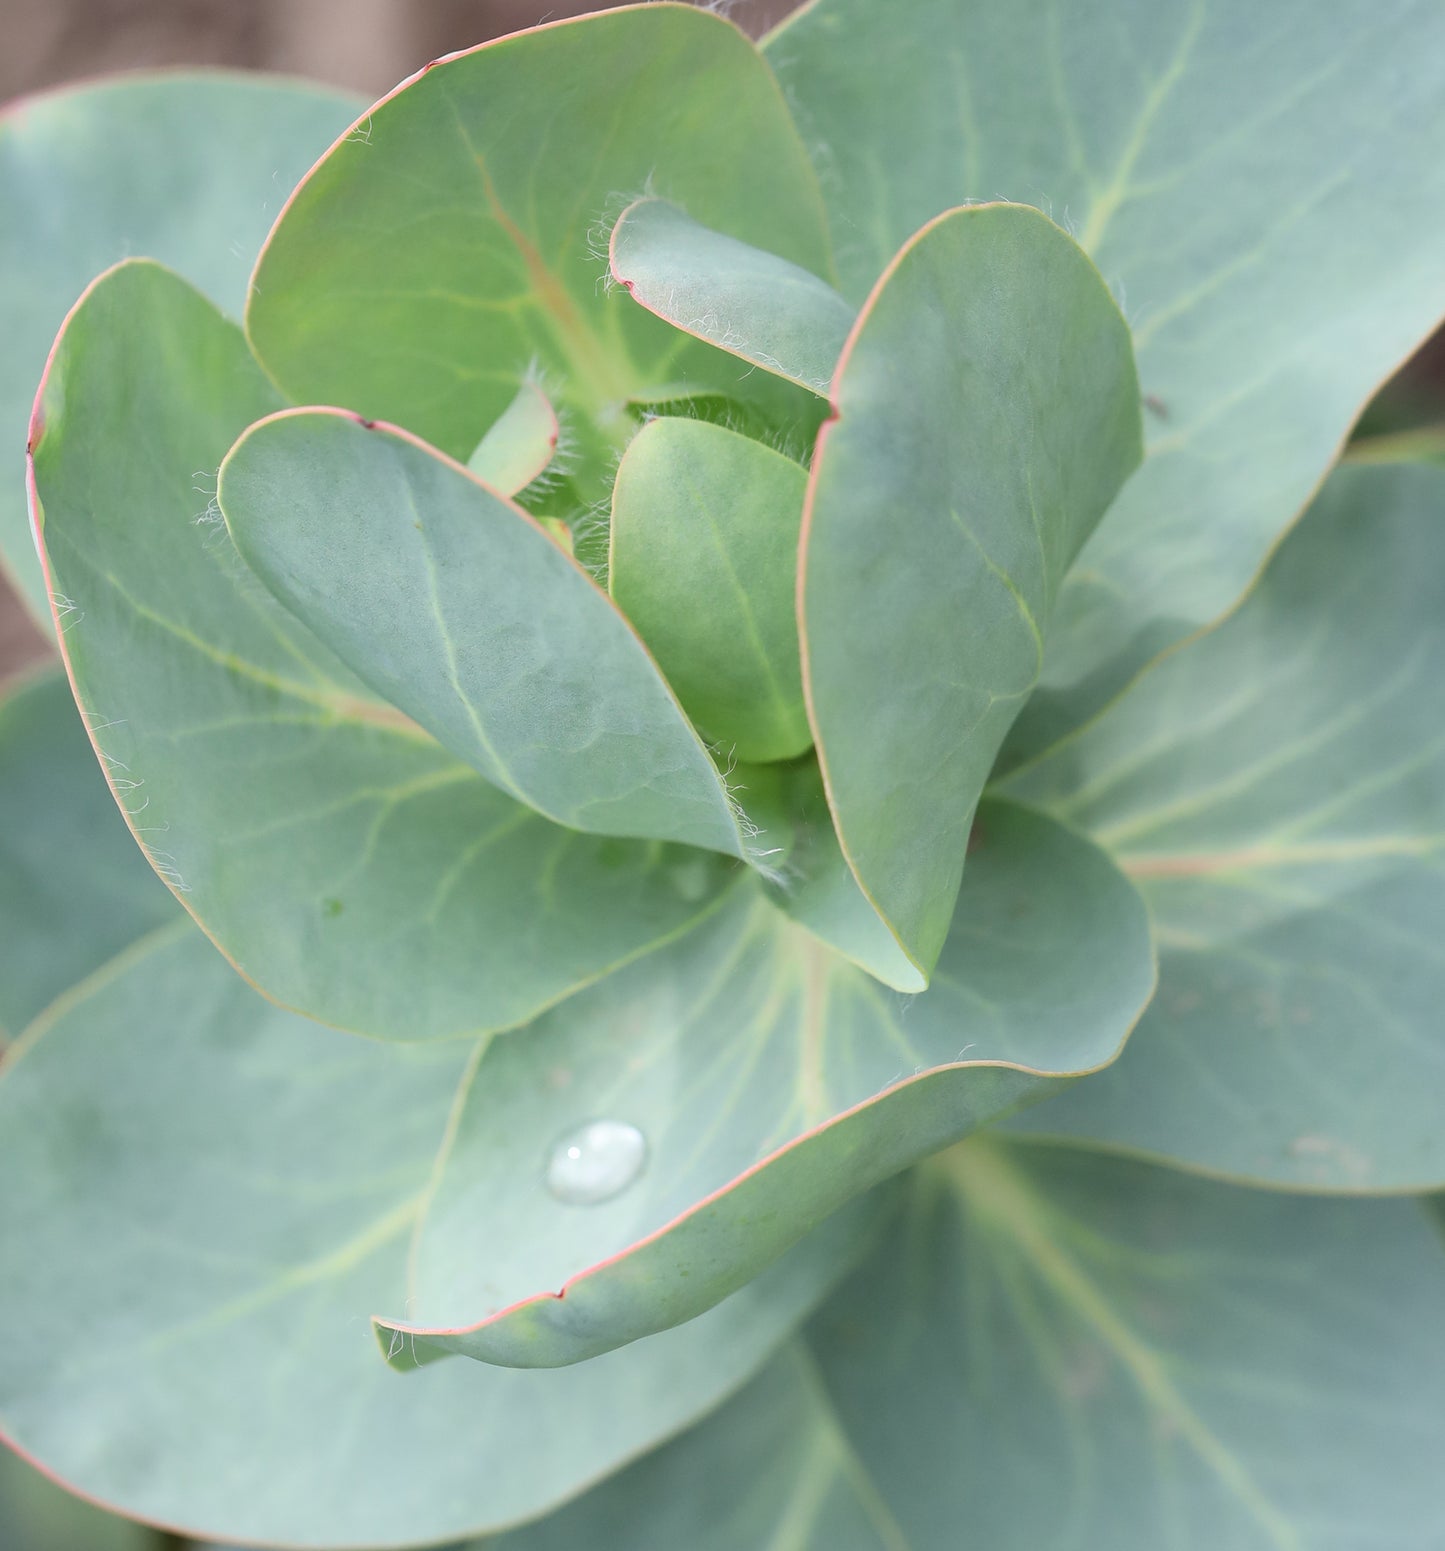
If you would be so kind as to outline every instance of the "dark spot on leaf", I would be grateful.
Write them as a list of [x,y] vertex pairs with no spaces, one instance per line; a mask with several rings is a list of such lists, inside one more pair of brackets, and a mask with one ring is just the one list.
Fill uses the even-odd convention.
[[1169,415],[1168,407],[1163,400],[1152,394],[1145,394],[1143,398],[1143,404],[1153,415],[1162,420],[1169,420]]

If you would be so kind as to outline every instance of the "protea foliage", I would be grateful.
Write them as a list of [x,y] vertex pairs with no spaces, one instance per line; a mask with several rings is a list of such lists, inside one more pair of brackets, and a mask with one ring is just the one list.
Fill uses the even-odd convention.
[[[1445,311],[1445,15],[1334,2],[1056,5],[816,0],[759,46],[707,11],[661,2],[545,26],[435,63],[369,109],[301,84],[215,75],[138,78],[23,101],[0,124],[0,303],[11,470],[0,516],[18,580],[55,624],[66,671],[15,687],[0,711],[0,1017],[14,1038],[0,1082],[3,1433],[64,1483],[134,1517],[252,1544],[404,1546],[479,1534],[508,1551],[1207,1547],[1420,1551],[1440,1545],[1438,1466],[1445,1440],[1445,1126],[1445,471],[1366,441],[1325,479],[1366,399]],[[29,549],[22,530],[19,442],[30,400]]]

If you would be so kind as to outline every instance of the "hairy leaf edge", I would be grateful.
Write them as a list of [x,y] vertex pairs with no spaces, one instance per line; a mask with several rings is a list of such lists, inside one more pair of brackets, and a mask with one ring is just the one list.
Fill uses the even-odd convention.
[[[52,369],[71,321],[97,288],[120,270],[141,265],[173,273],[155,260],[129,257],[111,266],[91,281],[67,314],[53,344],[35,397],[26,449],[26,481],[32,533],[51,600],[51,623],[63,668],[85,730],[114,801],[135,842],[154,869],[148,849],[114,784],[111,769],[101,750],[81,697],[60,621],[60,610],[55,600],[48,553],[43,542],[44,513],[36,482],[34,455],[45,433],[43,402]],[[667,945],[713,914],[744,880],[740,877],[721,889],[695,916],[622,959],[554,996],[522,1018],[498,1027],[486,1026],[455,1031],[434,1042],[462,1042],[517,1030],[610,974]],[[381,1043],[392,1043],[383,1037],[323,1019],[272,994],[237,963],[184,893],[158,873],[191,920],[244,982],[273,1005],[328,1028]],[[437,456],[444,456],[419,439],[411,438]],[[55,665],[42,663],[39,672]],[[350,418],[350,411],[333,411]]]
[[[1012,201],[996,200],[954,206],[930,219],[904,242],[871,287],[845,342],[828,391],[829,414],[817,432],[805,494],[799,540],[795,602],[805,705],[826,800],[840,851],[862,896],[894,939],[906,959],[917,969],[926,988],[933,970],[924,966],[910,949],[864,883],[839,824],[826,750],[822,741],[814,702],[805,603],[807,559],[817,488],[829,434],[843,420],[837,392],[861,333],[868,323],[879,298],[911,251],[937,227],[967,210],[1026,209],[1067,238],[1097,278],[1101,291],[1108,297],[1132,344],[1132,332],[1118,302],[1091,257],[1041,210]],[[979,794],[979,799],[990,790],[991,777]]]

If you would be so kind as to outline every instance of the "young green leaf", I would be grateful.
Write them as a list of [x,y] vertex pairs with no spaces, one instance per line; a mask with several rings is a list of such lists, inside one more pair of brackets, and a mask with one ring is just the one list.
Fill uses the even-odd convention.
[[614,227],[609,248],[610,273],[643,307],[677,327],[818,394],[825,395],[857,313],[831,286],[807,269],[699,224],[672,203],[651,196],[628,207]]
[[556,415],[546,396],[535,383],[524,382],[510,405],[486,433],[467,461],[467,469],[481,482],[503,496],[516,496],[546,471],[556,451],[560,431]]
[[[1142,902],[1095,848],[1030,810],[999,803],[986,808],[987,841],[970,866],[940,970],[926,995],[899,999],[786,920],[764,900],[744,893],[689,936],[563,1003],[524,1034],[494,1043],[460,1112],[416,1254],[415,1315],[381,1322],[383,1343],[406,1363],[451,1352],[524,1368],[576,1362],[691,1318],[748,1281],[836,1207],[964,1133],[1054,1092],[1113,1057],[1152,989],[1154,970]],[[548,1189],[538,1139],[570,1140],[591,1121],[621,1122],[645,1142],[646,1164],[614,1197],[583,1210]],[[471,1233],[484,1213],[515,1274],[500,1276],[476,1253]]]
[[1237,1177],[1311,1188],[1413,1190],[1445,1185],[1445,974],[1440,928],[1445,910],[1445,469],[1373,466],[1338,472],[1235,617],[1154,668],[1111,711],[1014,784],[1106,844],[1147,893],[1163,953],[1161,992],[1120,1064],[1029,1123],[1029,1129],[1143,1152]]
[[54,589],[65,605],[63,649],[120,801],[157,868],[242,971],[280,1001],[339,1025],[402,1040],[447,1037],[520,1023],[572,990],[678,933],[712,906],[728,864],[694,851],[587,837],[557,829],[477,776],[358,682],[255,582],[206,504],[216,468],[239,432],[278,405],[237,330],[183,282],[153,264],[127,263],[93,285],[59,339],[41,398],[33,457],[37,521]]
[[844,294],[860,302],[898,244],[939,210],[978,198],[1037,202],[1071,229],[1127,304],[1149,406],[1150,457],[1087,547],[1061,598],[1042,683],[1011,738],[1010,760],[1037,752],[1099,709],[1151,659],[1233,605],[1319,482],[1368,396],[1445,314],[1445,160],[1433,149],[1445,140],[1445,8],[1360,6],[1351,0],[1276,0],[1264,18],[1255,0],[1105,0],[1086,6],[983,0],[812,0],[764,42],[809,145],[818,147]]
[[532,29],[435,63],[382,101],[305,181],[274,231],[258,264],[246,325],[259,357],[296,402],[339,404],[405,426],[457,458],[468,457],[484,428],[502,413],[534,359],[557,382],[598,493],[630,428],[625,402],[683,378],[734,394],[746,391],[745,372],[728,355],[692,343],[602,286],[595,251],[611,210],[648,188],[677,201],[706,223],[826,275],[829,263],[824,214],[815,177],[776,82],[750,42],[732,24],[690,5],[645,4]]
[[1034,209],[1000,205],[964,209],[940,217],[906,245],[865,307],[833,385],[834,416],[820,436],[804,519],[799,604],[810,719],[843,851],[862,888],[920,971],[930,971],[948,931],[975,805],[1003,737],[1038,679],[1051,605],[1068,564],[1139,457],[1139,405],[1127,327],[1097,272],[1073,242]]
[[612,504],[609,575],[612,598],[640,632],[694,723],[725,755],[747,762],[787,759],[805,751],[812,741],[803,698],[795,608],[798,537],[807,478],[804,468],[756,441],[704,421],[670,417],[654,420],[632,441],[618,470]]
[[[406,1305],[409,1240],[427,1216],[431,1171],[472,1053],[466,1046],[401,1047],[350,1038],[274,1008],[244,986],[187,921],[149,935],[26,1032],[0,1075],[0,1243],[7,1248],[0,1314],[12,1336],[0,1358],[0,1433],[67,1484],[121,1511],[228,1540],[314,1547],[429,1543],[503,1526],[543,1511],[708,1410],[762,1362],[857,1254],[872,1223],[867,1204],[828,1225],[765,1278],[689,1326],[566,1372],[524,1373],[450,1362],[400,1380],[378,1357],[365,1316]],[[507,1273],[494,1235],[480,1222],[467,1234],[476,1262]]]
[[218,501],[237,549],[271,592],[359,677],[502,791],[560,825],[598,834],[678,841],[742,857],[748,850],[722,778],[641,641],[591,578],[527,513],[485,488],[459,466],[407,434],[330,409],[284,411],[251,427],[228,453],[218,476]]

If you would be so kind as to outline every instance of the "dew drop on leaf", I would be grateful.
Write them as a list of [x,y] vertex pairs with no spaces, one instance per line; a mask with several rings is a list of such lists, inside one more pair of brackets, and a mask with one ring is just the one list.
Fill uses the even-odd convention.
[[552,1148],[546,1171],[546,1186],[555,1198],[568,1205],[594,1205],[610,1200],[631,1185],[641,1172],[646,1160],[647,1146],[643,1133],[630,1123],[603,1119],[589,1122],[564,1135]]

